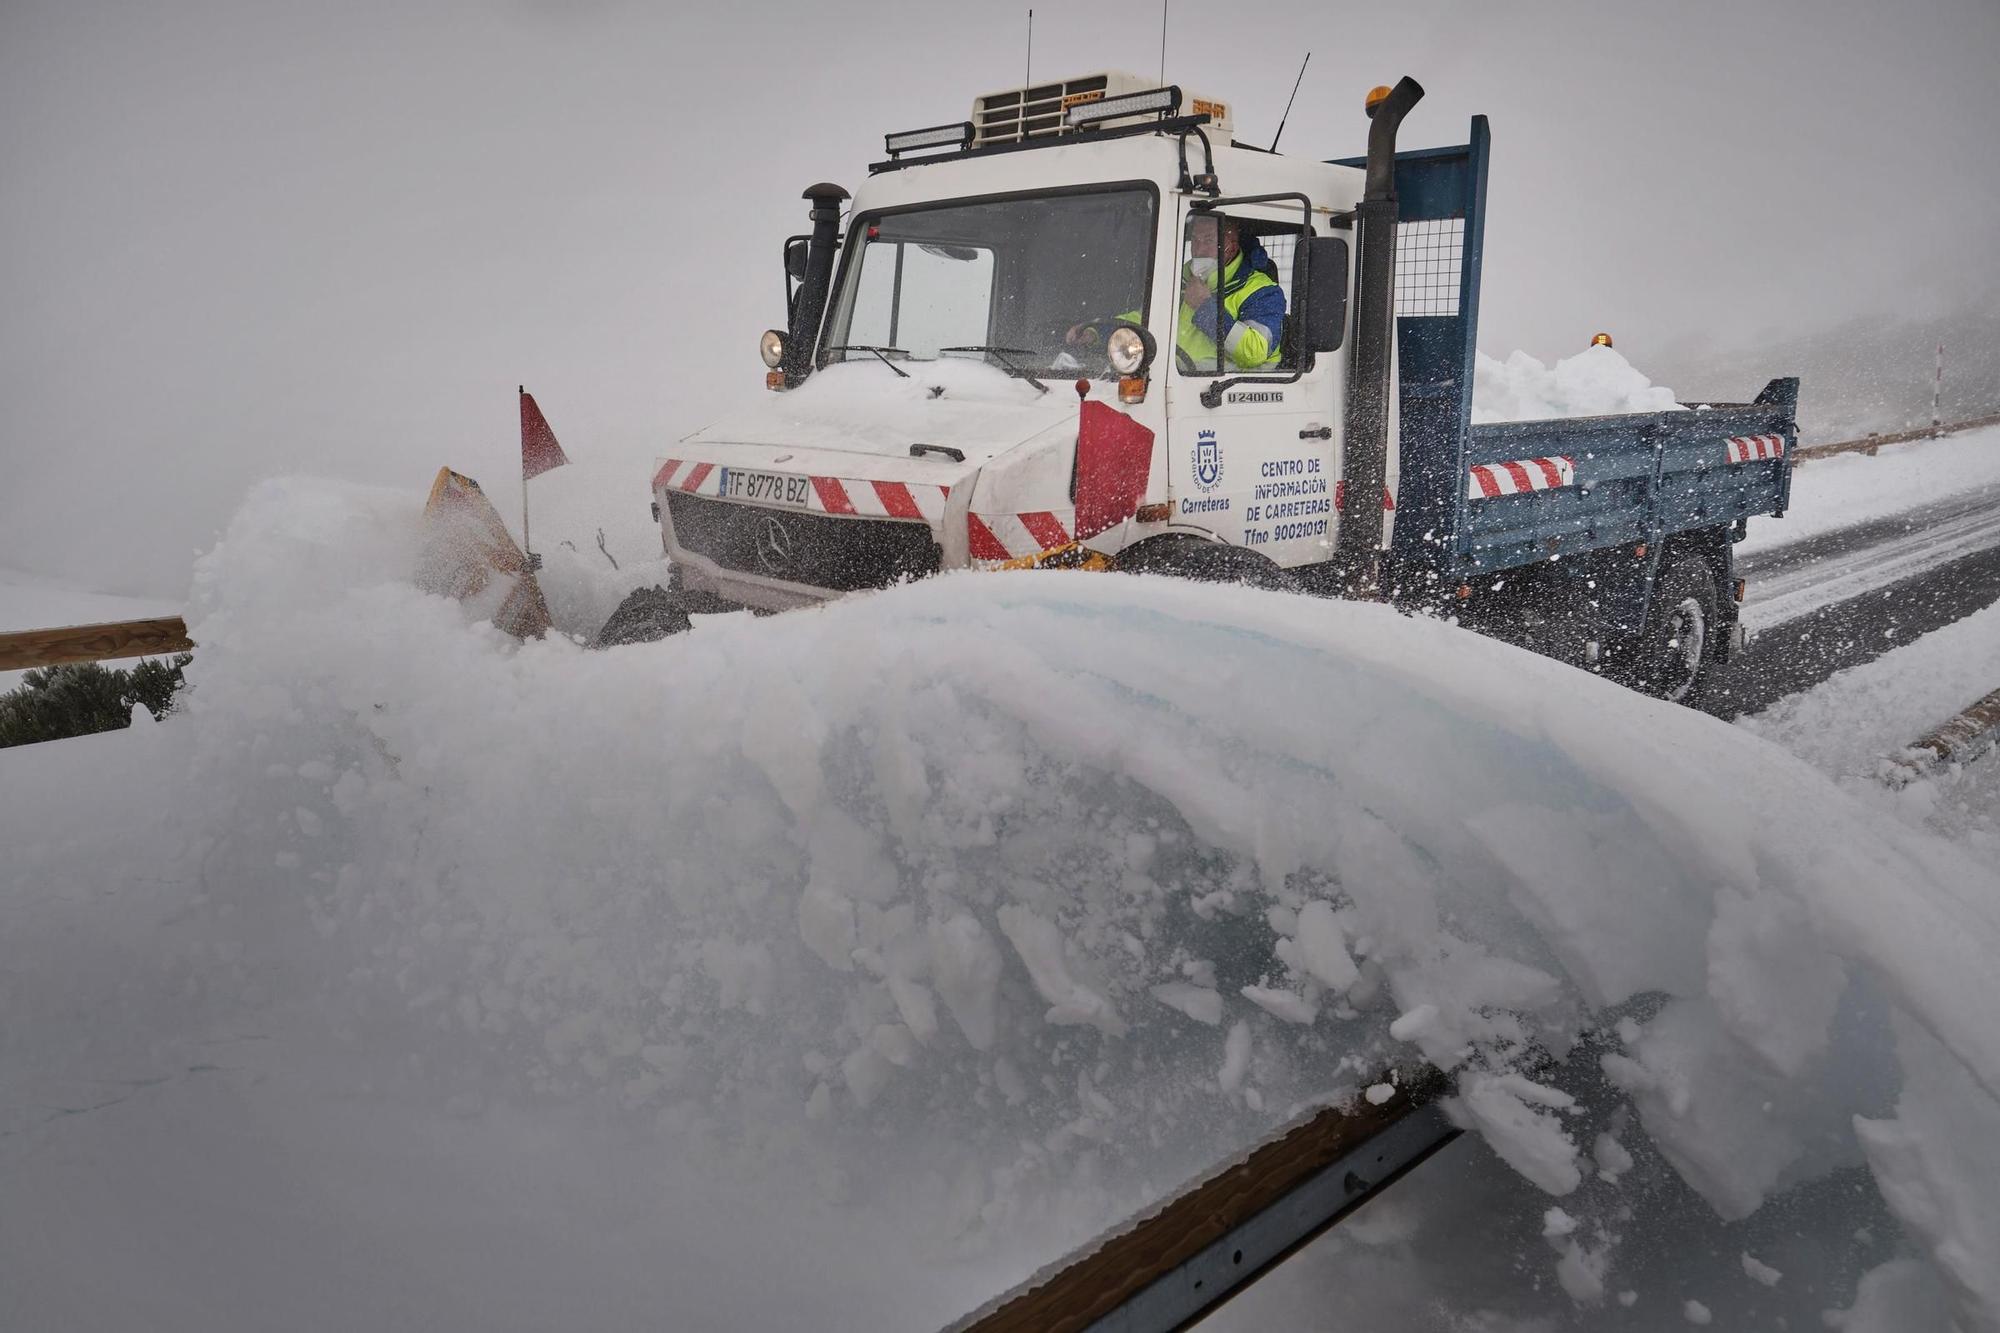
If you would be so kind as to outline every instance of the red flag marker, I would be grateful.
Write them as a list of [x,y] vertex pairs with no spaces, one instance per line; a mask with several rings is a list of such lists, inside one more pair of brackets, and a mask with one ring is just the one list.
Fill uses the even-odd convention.
[[525,391],[524,385],[520,391],[522,466],[524,481],[565,464],[569,461],[533,397]]
[[566,464],[568,460],[536,402],[523,386],[519,386],[521,429],[523,495],[523,522],[522,549],[527,558],[530,571],[539,567],[539,558],[533,553],[529,540],[529,525],[527,495],[527,482],[536,476]]

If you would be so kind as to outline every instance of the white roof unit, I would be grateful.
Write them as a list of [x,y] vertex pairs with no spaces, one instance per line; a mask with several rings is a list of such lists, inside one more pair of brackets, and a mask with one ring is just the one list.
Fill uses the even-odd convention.
[[[973,100],[973,146],[984,146],[1077,132],[1067,123],[1066,112],[1073,106],[1154,90],[1160,86],[1156,80],[1120,71],[1106,71],[980,95]],[[1207,98],[1185,97],[1180,108],[1180,114],[1207,113],[1211,119],[1207,131],[1213,142],[1226,143],[1233,138],[1228,104]],[[1098,123],[1114,124],[1159,114],[1154,110],[1136,110],[1129,116]]]

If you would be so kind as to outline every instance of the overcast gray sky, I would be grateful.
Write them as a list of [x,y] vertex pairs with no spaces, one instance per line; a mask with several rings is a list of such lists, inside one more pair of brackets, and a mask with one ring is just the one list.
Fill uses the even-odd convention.
[[[573,457],[633,458],[632,495],[606,495],[607,506],[643,503],[645,460],[736,402],[763,392],[755,336],[782,318],[778,244],[805,221],[799,191],[813,180],[858,184],[888,131],[963,117],[972,96],[1022,79],[1025,7],[860,0],[831,4],[446,3],[0,0],[0,566],[69,574],[108,591],[182,593],[190,564],[257,476],[306,471],[422,489],[440,462],[510,485],[517,451],[513,386],[533,388]],[[2000,293],[1994,222],[2000,199],[2000,1],[1785,0],[1328,5],[1319,0],[1208,8],[1173,0],[1168,79],[1234,102],[1239,137],[1268,140],[1305,49],[1314,54],[1282,147],[1324,158],[1362,151],[1361,93],[1409,72],[1430,91],[1404,132],[1407,145],[1461,141],[1470,113],[1490,114],[1495,138],[1481,346],[1564,356],[1605,326],[1637,365],[1691,340],[1746,346],[1740,383],[1673,385],[1688,396],[1737,396],[1788,369],[1758,360],[1757,343],[1870,315],[1893,318],[1969,307]],[[1040,3],[1034,31],[1037,75],[1158,68],[1158,9],[1146,4]]]

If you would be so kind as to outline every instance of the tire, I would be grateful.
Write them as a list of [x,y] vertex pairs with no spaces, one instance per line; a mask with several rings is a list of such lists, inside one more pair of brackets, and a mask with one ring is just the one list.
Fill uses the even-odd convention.
[[1716,582],[1707,563],[1698,556],[1686,555],[1673,560],[1655,586],[1647,626],[1635,640],[1626,672],[1630,686],[1665,700],[1690,706],[1698,702],[1718,627]]
[[1189,535],[1172,535],[1150,539],[1117,555],[1111,565],[1116,572],[1165,575],[1202,582],[1236,584],[1275,591],[1298,592],[1300,587],[1292,575],[1258,552]]
[[686,605],[680,597],[664,588],[656,586],[631,592],[603,625],[592,646],[599,648],[656,641],[692,628]]

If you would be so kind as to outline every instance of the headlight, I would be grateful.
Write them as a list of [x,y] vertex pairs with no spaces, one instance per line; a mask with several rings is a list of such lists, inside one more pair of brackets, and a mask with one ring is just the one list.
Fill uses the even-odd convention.
[[1120,325],[1112,330],[1105,343],[1106,357],[1111,368],[1123,377],[1137,374],[1144,368],[1148,359],[1148,340],[1140,330],[1126,325]]
[[785,335],[779,330],[766,330],[760,338],[760,354],[767,367],[775,369],[781,365],[784,358],[785,346]]

